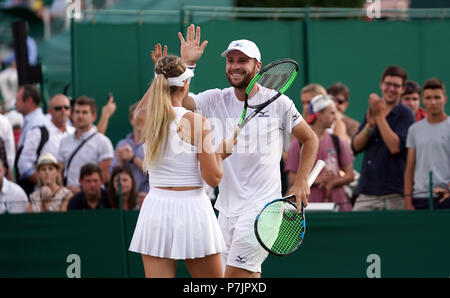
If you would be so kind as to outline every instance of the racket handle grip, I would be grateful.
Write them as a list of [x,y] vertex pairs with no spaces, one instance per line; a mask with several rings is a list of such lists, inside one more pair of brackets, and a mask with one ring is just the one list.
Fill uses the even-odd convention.
[[241,130],[242,129],[238,126],[235,126],[237,127],[233,130],[231,134],[229,134],[226,140],[227,146],[229,145],[227,144],[233,144],[239,134]]
[[321,171],[324,167],[325,166],[325,162],[322,160],[318,160],[315,165],[308,177],[308,185],[311,187],[314,182]]

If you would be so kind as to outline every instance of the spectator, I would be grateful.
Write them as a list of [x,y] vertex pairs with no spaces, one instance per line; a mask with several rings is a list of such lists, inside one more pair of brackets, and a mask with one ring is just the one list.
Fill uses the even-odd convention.
[[343,123],[346,129],[344,134],[340,135],[336,134],[339,136],[350,145],[351,143],[351,139],[357,131],[359,126],[359,122],[352,118],[344,114],[347,109],[349,105],[350,92],[348,87],[342,83],[338,82],[329,86],[327,90],[327,93],[332,96],[335,103],[337,109],[336,118],[342,120]]
[[[106,131],[109,124],[109,121],[112,116],[115,112],[117,108],[117,106],[115,102],[114,101],[114,97],[110,93],[107,103],[102,107],[102,111],[100,117],[100,118],[95,126],[97,127],[97,132],[102,134],[106,134]],[[74,115],[73,110],[73,106],[76,100],[70,99],[71,112],[68,119],[67,120],[67,126],[69,127],[73,127],[73,117]],[[50,120],[51,115],[46,115],[48,116]]]
[[[310,109],[311,109],[310,103],[313,98],[318,95],[327,95],[325,88],[319,84],[313,83],[307,85],[303,88],[301,92],[302,112],[304,119],[308,119],[308,118],[311,113]],[[344,122],[336,118],[331,127],[328,129],[330,133],[337,135],[346,140],[345,134],[346,128]],[[291,141],[293,139],[291,134]]]
[[450,200],[444,197],[440,198],[439,195],[444,195],[450,183],[450,118],[445,112],[444,108],[447,101],[445,86],[438,78],[433,78],[426,81],[423,86],[423,96],[422,100],[428,116],[424,119],[415,123],[409,128],[406,145],[407,149],[407,160],[404,178],[404,193],[406,209],[426,209],[430,208],[429,194],[429,173],[432,172],[432,183],[436,188],[434,191],[436,196],[433,199],[433,206],[435,209],[450,208]]
[[106,208],[110,208],[107,191],[102,188],[102,170],[97,165],[89,163],[81,167],[80,171],[80,175],[79,182],[81,189],[81,191],[73,196],[69,202],[68,206],[68,210],[90,210]]
[[[335,120],[337,112],[335,104],[330,95],[318,95],[311,100],[312,113],[307,120],[313,130],[317,135],[319,139],[319,146],[317,158],[325,161],[326,167],[318,177],[311,188],[311,193],[309,198],[309,202],[332,202],[336,203],[340,211],[351,211],[352,207],[351,203],[344,190],[343,186],[352,182],[354,178],[353,169],[353,155],[349,146],[340,138],[331,134],[327,131]],[[298,140],[294,140],[291,144],[285,169],[289,174],[289,180],[292,186],[299,165],[299,161],[301,146]],[[341,176],[339,171],[342,170],[345,174]]]
[[26,174],[28,175],[28,183],[31,184],[34,190],[38,182],[38,174],[35,168],[35,165],[39,156],[43,153],[50,153],[54,156],[56,156],[60,145],[61,139],[69,134],[74,132],[74,127],[67,127],[67,120],[70,114],[70,101],[64,94],[57,94],[51,98],[48,109],[48,111],[51,116],[44,125],[35,127],[28,132],[23,145],[23,148],[19,162],[19,169],[24,169]]
[[402,103],[410,108],[411,108],[414,113],[416,121],[419,121],[425,118],[426,118],[427,114],[425,110],[424,109],[420,107],[420,94],[421,92],[420,87],[416,82],[412,81],[407,81],[406,83],[406,87],[405,91],[402,95],[401,100]]
[[[302,114],[304,119],[308,118],[310,110],[310,103],[313,98],[319,94],[326,95],[326,89],[321,85],[316,83],[312,83],[303,87],[300,93],[300,98],[302,106]],[[288,177],[286,177],[285,167],[288,156],[288,152],[290,144],[296,139],[292,133],[288,141],[285,137],[284,142],[289,142],[286,144],[284,143],[283,146],[282,157],[280,163],[281,179],[282,189],[282,193],[286,193],[290,186],[289,185],[290,183]]]
[[141,131],[138,125],[136,125],[134,118],[134,112],[138,103],[132,104],[129,109],[129,121],[132,127],[132,132],[127,135],[125,139],[120,140],[116,145],[115,156],[111,164],[110,173],[115,166],[129,165],[136,183],[137,191],[144,194],[145,197],[149,190],[149,182],[148,173],[144,173],[142,169],[142,165],[144,157],[144,152],[143,145],[141,141]]
[[400,97],[404,93],[407,74],[405,70],[398,66],[389,66],[384,70],[380,83],[382,98],[372,92],[369,97],[369,107],[356,135],[352,139],[352,149],[355,154],[365,151],[358,188],[359,196],[356,200],[353,210],[358,210],[405,209],[405,204],[403,197],[403,178],[406,162],[406,150],[405,145],[408,129],[415,120],[412,111],[400,103]]
[[300,94],[302,109],[303,118],[308,120],[309,113],[309,109],[311,100],[316,96],[320,94],[325,95],[327,94],[325,89],[322,85],[314,83],[312,83],[303,87]]
[[97,116],[97,107],[94,101],[84,96],[82,96],[76,99],[74,106],[74,122],[75,132],[63,138],[58,152],[58,161],[64,165],[64,170],[67,187],[74,193],[80,192],[78,177],[82,166],[88,163],[94,164],[100,167],[104,181],[108,182],[109,176],[109,170],[114,154],[113,147],[110,140],[105,135],[98,133],[96,128],[93,124]]
[[0,160],[0,214],[5,213],[22,213],[26,212],[28,205],[28,199],[26,194],[20,186],[8,180],[5,176],[6,171],[4,166],[3,161]]
[[13,173],[14,163],[16,151],[13,130],[12,126],[8,118],[1,114],[0,115],[0,137],[4,144],[5,154],[7,159],[7,163],[5,164],[5,168],[8,168],[6,176],[11,180],[13,180]]
[[41,152],[48,152],[56,157],[58,153],[61,142],[63,138],[75,132],[75,128],[71,126],[67,125],[71,112],[71,107],[69,98],[63,94],[56,94],[51,98],[48,109],[48,114],[52,115],[47,127],[49,132],[49,139],[43,148]]
[[[342,128],[340,133],[337,129],[334,133],[347,143],[351,147],[351,140],[358,130],[360,123],[356,120],[346,115],[345,112],[348,109],[350,96],[350,90],[344,83],[338,82],[328,86],[327,93],[332,96],[335,103],[337,109],[336,118],[341,120],[343,124],[341,127],[344,128],[345,126],[345,134]],[[360,175],[359,172],[354,169],[355,179],[352,183],[344,186],[347,196],[351,198],[352,204],[353,206],[354,200],[357,196],[357,190],[358,180]],[[333,132],[332,130],[329,132]]]
[[[146,194],[142,196],[138,196],[138,193],[136,189],[136,183],[131,170],[127,165],[123,166],[118,166],[114,167],[112,171],[110,180],[108,184],[108,197],[110,202],[111,208],[118,209],[120,205],[119,200],[121,197],[123,210],[138,210],[142,204],[144,198]],[[119,179],[120,181],[120,195],[119,192]]]
[[36,182],[32,176],[35,170],[35,164],[36,158],[34,159],[29,157],[30,152],[22,152],[25,148],[26,140],[31,134],[28,134],[33,128],[45,126],[48,121],[44,115],[40,107],[41,97],[37,88],[32,85],[23,85],[18,89],[16,100],[16,110],[24,116],[24,121],[19,140],[17,153],[16,156],[16,176],[18,184],[21,186],[28,195],[34,190],[34,186]]
[[42,212],[51,211],[51,212],[66,211],[68,203],[73,194],[69,189],[62,186],[62,181],[60,173],[60,167],[55,157],[50,153],[44,153],[39,158],[36,165],[36,169],[39,189],[30,194],[30,203],[28,208],[28,212],[38,213]]

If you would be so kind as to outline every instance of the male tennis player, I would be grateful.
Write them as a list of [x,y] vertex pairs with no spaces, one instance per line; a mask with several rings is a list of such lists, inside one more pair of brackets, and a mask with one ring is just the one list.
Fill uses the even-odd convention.
[[[254,222],[257,215],[264,205],[274,199],[281,197],[280,161],[283,147],[283,141],[289,143],[290,132],[304,145],[300,154],[300,164],[292,192],[296,196],[297,204],[302,201],[306,207],[310,190],[307,182],[307,178],[314,165],[318,147],[318,139],[297,110],[291,99],[283,95],[267,107],[244,128],[238,137],[238,144],[232,156],[223,163],[223,177],[219,187],[219,194],[214,207],[219,210],[219,223],[228,249],[227,253],[223,253],[225,268],[225,277],[237,278],[246,277],[260,277],[262,264],[268,254],[259,244],[254,233]],[[254,43],[248,40],[231,41],[229,46],[221,55],[226,58],[226,75],[231,87],[224,89],[212,89],[184,99],[183,105],[190,110],[198,110],[210,120],[215,132],[215,139],[228,136],[238,122],[244,106],[245,91],[252,78],[257,74],[262,64],[260,51]],[[181,55],[186,63],[193,68],[203,54],[207,41],[200,43],[200,27],[192,25],[187,28],[186,39],[179,33]],[[270,98],[268,89],[259,88],[256,93],[250,95],[250,103],[264,102]]]

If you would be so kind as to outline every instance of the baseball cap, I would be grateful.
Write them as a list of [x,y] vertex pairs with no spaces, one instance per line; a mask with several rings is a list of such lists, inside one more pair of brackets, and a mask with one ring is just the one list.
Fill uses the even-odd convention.
[[50,153],[43,153],[38,159],[38,160],[36,164],[36,169],[37,169],[41,166],[47,164],[51,164],[55,166],[59,169],[59,165],[55,157]]
[[330,105],[334,103],[333,98],[329,95],[324,95],[320,94],[318,95],[317,95],[311,100],[309,108],[310,108],[309,115],[308,120],[307,118],[307,123],[310,124],[316,119],[317,115],[317,113],[328,107]]
[[259,63],[261,60],[261,55],[259,50],[255,43],[249,40],[243,39],[239,40],[236,40],[231,42],[228,47],[221,55],[222,57],[226,57],[227,54],[231,51],[236,50],[240,51],[246,55],[251,58],[255,58]]

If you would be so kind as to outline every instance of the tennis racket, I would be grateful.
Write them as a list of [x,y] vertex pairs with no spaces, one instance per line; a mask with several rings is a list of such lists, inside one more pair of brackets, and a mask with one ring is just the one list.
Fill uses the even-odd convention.
[[[256,237],[261,246],[270,253],[279,256],[284,256],[293,253],[301,244],[304,238],[306,226],[303,204],[302,204],[300,213],[297,212],[297,206],[289,200],[296,197],[293,194],[279,199],[274,200],[265,205],[255,219],[254,229]],[[308,177],[308,184],[311,186],[325,165],[325,161],[318,160],[315,166]]]
[[[227,138],[227,142],[230,143],[235,139],[236,139],[242,128],[253,118],[267,106],[281,96],[291,85],[297,76],[299,68],[297,62],[291,59],[286,58],[284,59],[276,60],[263,68],[257,73],[248,86],[245,93],[245,97],[244,108],[237,126]],[[275,90],[277,93],[265,102],[256,105],[252,105],[248,103],[249,95],[255,92],[257,84],[266,88]],[[248,108],[254,109],[254,111],[246,118]]]

